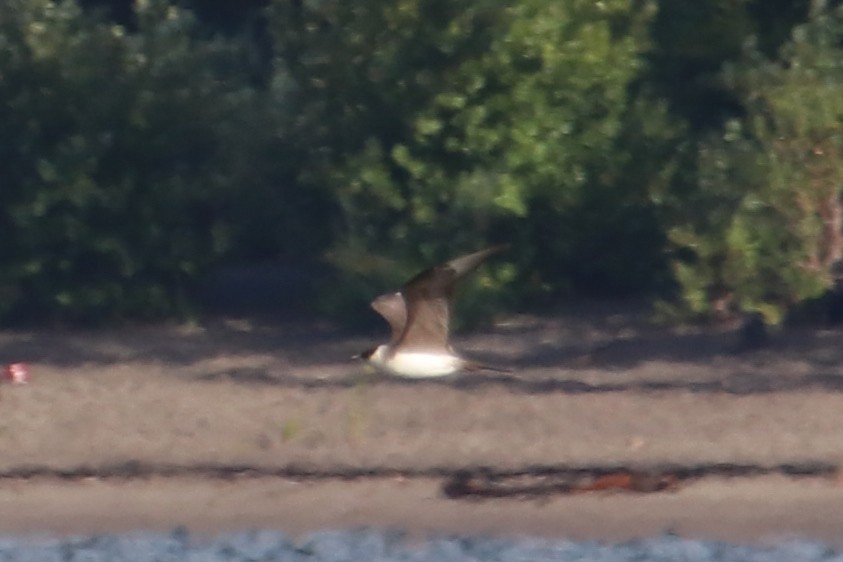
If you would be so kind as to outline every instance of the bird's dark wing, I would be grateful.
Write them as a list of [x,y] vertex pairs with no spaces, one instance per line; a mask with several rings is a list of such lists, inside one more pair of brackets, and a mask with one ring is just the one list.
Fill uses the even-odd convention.
[[474,253],[459,257],[421,272],[405,284],[402,290],[403,297],[406,304],[406,325],[398,341],[405,349],[434,350],[449,350],[448,342],[450,325],[451,305],[456,282],[462,277],[476,269],[485,259],[508,248],[507,244],[484,249]]
[[371,302],[371,307],[382,316],[389,323],[391,330],[391,344],[396,343],[404,331],[407,317],[407,310],[403,296],[399,293],[391,293],[379,296]]

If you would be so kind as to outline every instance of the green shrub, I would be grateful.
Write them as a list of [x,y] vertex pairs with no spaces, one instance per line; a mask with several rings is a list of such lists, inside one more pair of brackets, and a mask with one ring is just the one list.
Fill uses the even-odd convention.
[[743,100],[747,115],[743,119],[730,121],[721,135],[708,138],[699,145],[698,183],[694,191],[679,198],[679,220],[669,234],[676,245],[689,250],[689,259],[676,260],[676,272],[687,306],[698,314],[711,314],[726,309],[761,312],[769,321],[778,323],[791,305],[819,295],[833,283],[832,266],[843,257],[843,209],[840,198],[843,185],[843,49],[843,10],[816,15],[809,23],[795,28],[791,41],[782,48],[778,61],[767,60],[751,45],[741,63],[725,68],[724,79]]
[[[492,294],[519,286],[527,295],[554,293],[573,285],[590,290],[598,284],[649,283],[658,267],[664,240],[648,194],[651,158],[642,147],[664,141],[666,113],[654,104],[639,103],[629,90],[641,71],[650,2],[639,11],[623,0],[552,2],[525,0],[519,2],[442,0],[288,2],[274,1],[271,24],[282,61],[291,78],[290,101],[298,118],[297,140],[307,158],[299,181],[328,190],[337,201],[332,258],[348,276],[380,279],[387,288],[402,279],[392,272],[406,272],[490,242],[509,241],[515,245],[507,266],[502,259],[485,269],[479,282]],[[379,267],[371,253],[396,257],[399,266]],[[338,301],[362,296],[334,293]],[[623,274],[645,263],[633,276]]]
[[191,285],[206,267],[227,250],[232,232],[224,214],[246,172],[238,142],[247,137],[246,125],[256,101],[238,51],[231,43],[201,37],[189,15],[159,0],[137,2],[137,30],[130,31],[83,14],[73,1],[8,0],[0,12],[0,117],[5,132],[0,147],[0,317],[43,316],[73,320],[158,316],[184,313],[189,307]]

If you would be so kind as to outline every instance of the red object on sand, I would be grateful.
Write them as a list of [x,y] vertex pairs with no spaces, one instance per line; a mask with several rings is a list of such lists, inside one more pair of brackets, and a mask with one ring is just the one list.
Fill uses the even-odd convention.
[[26,384],[29,382],[30,378],[29,366],[25,363],[19,362],[11,363],[7,365],[4,371],[4,377],[13,384]]

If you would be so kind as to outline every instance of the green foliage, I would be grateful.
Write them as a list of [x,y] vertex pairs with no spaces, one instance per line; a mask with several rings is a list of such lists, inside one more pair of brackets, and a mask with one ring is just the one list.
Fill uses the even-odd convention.
[[44,315],[74,320],[132,316],[149,317],[186,312],[190,286],[205,267],[224,252],[230,243],[231,230],[220,215],[232,197],[233,182],[247,175],[236,142],[246,137],[243,121],[254,105],[254,94],[247,85],[237,48],[227,42],[200,38],[189,15],[160,0],[138,1],[136,32],[88,17],[72,1],[9,0],[0,12],[0,119],[5,129],[0,149],[0,239],[0,316]]
[[[347,274],[373,277],[396,268],[378,268],[366,254],[398,255],[406,270],[494,241],[510,240],[518,250],[510,256],[531,294],[553,293],[575,284],[588,288],[614,277],[639,264],[656,265],[662,239],[647,194],[653,160],[641,147],[662,143],[671,135],[663,107],[630,96],[630,86],[639,74],[650,4],[640,11],[624,0],[562,2],[437,0],[289,2],[280,0],[273,4],[272,26],[284,65],[292,77],[291,102],[298,117],[296,138],[309,156],[299,180],[332,191],[339,204],[333,258]],[[514,285],[516,268],[492,265],[483,281],[492,288]],[[620,243],[639,252],[615,252],[611,248]],[[644,284],[654,276],[641,268],[639,283]],[[608,260],[596,259],[590,252],[610,251]],[[598,239],[588,250],[580,242]]]
[[709,0],[702,2],[661,0],[651,28],[653,46],[648,53],[648,58],[652,63],[647,79],[655,89],[667,98],[674,113],[689,122],[691,129],[708,131],[721,128],[725,120],[739,115],[742,110],[741,103],[736,94],[718,78],[724,64],[738,59],[747,40],[753,36],[764,54],[773,55],[789,37],[792,26],[805,20],[808,15],[810,0]]
[[[789,304],[815,295],[830,283],[830,266],[843,255],[841,190],[841,15],[820,9],[840,2],[715,0],[707,3],[612,0],[412,0],[343,2],[339,0],[248,0],[231,19],[207,3],[179,0],[136,0],[133,16],[111,0],[83,0],[85,7],[104,6],[127,28],[98,18],[108,10],[80,10],[76,0],[6,0],[0,12],[0,231],[0,320],[30,316],[77,320],[178,315],[190,310],[193,284],[216,262],[285,259],[305,262],[325,256],[342,271],[342,291],[332,286],[319,301],[333,311],[364,304],[378,287],[389,291],[420,267],[492,242],[511,241],[514,250],[483,267],[463,302],[470,308],[502,300],[552,297],[569,290],[615,294],[664,288],[671,275],[664,248],[674,245],[673,272],[690,309],[705,315],[725,303],[778,318]],[[774,62],[766,59],[810,10],[816,17],[799,28]],[[739,62],[719,71],[724,62],[735,58],[751,33],[760,37]],[[220,37],[175,6],[193,6]]]
[[782,48],[779,59],[770,62],[751,46],[742,61],[725,69],[724,78],[739,95],[746,109],[746,118],[729,122],[724,132],[699,144],[699,181],[696,191],[680,195],[675,203],[682,206],[682,221],[669,233],[676,244],[692,251],[693,259],[676,262],[676,272],[687,304],[695,313],[711,313],[724,306],[763,313],[769,321],[778,322],[790,305],[818,295],[832,283],[831,266],[843,257],[841,191],[843,184],[843,49],[843,10],[818,14],[810,22],[795,29],[791,41]]

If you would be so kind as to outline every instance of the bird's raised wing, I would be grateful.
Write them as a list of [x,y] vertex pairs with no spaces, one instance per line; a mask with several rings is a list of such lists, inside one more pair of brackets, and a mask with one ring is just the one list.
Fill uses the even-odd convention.
[[435,350],[448,350],[451,307],[455,285],[458,280],[475,269],[489,256],[504,251],[509,245],[499,245],[456,258],[423,271],[414,277],[404,285],[402,292],[406,307],[406,324],[398,342],[404,349]]
[[403,296],[399,293],[392,293],[379,296],[371,302],[371,307],[383,317],[389,323],[391,330],[391,339],[390,344],[396,343],[404,331],[407,317],[407,310]]

